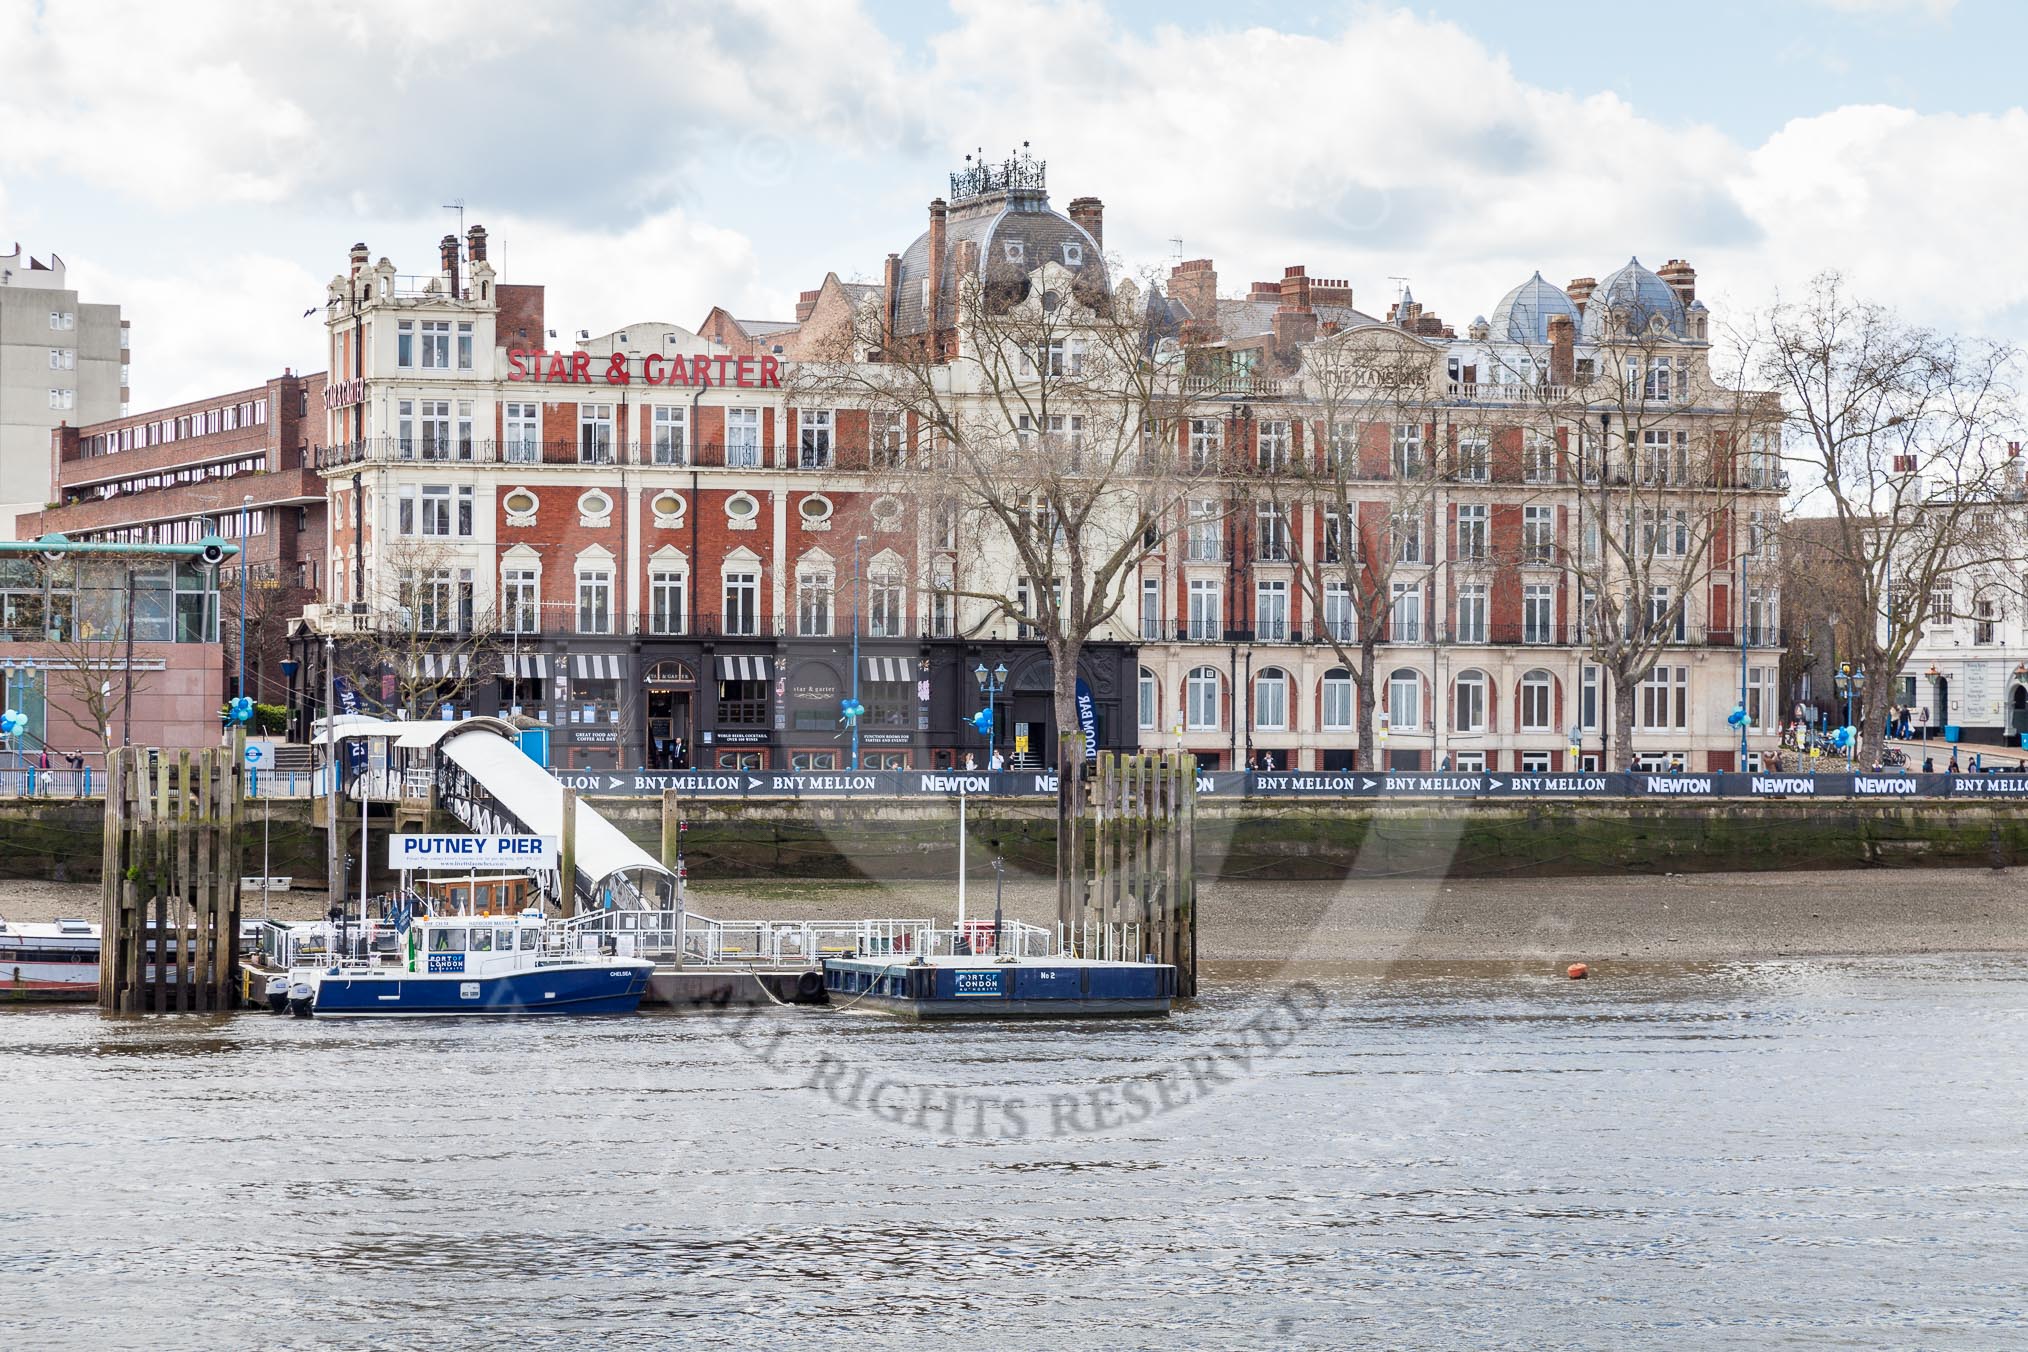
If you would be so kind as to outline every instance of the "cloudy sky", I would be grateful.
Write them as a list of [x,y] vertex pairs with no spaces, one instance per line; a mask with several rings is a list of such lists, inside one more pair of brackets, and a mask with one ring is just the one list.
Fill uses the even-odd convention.
[[1231,289],[1303,262],[1314,276],[1349,277],[1362,307],[1382,311],[1405,276],[1425,305],[1460,325],[1536,268],[1558,282],[1624,262],[1689,258],[1721,321],[1830,266],[1916,318],[1965,331],[2028,339],[2028,275],[2016,248],[2028,210],[2028,122],[2015,63],[2028,43],[2028,6],[2013,0],[1723,0],[1666,10],[1614,1],[1293,4],[1188,0],[719,0],[577,6],[527,0],[359,0],[316,7],[0,0],[0,246],[64,255],[88,300],[117,300],[134,323],[136,410],[323,363],[313,308],[355,239],[407,272],[428,271],[461,197],[508,280],[547,283],[554,326],[602,331],[647,318],[695,325],[716,302],[752,317],[781,318],[828,271],[876,280],[884,254],[905,247],[966,150],[1034,145],[1059,206],[1084,193],[1107,202],[1107,247],[1137,270],[1210,255]]

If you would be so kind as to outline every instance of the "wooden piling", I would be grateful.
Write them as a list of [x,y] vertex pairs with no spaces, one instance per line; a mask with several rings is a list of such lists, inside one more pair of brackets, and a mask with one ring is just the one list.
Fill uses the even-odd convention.
[[[1088,823],[1090,863],[1073,891],[1079,903],[1066,930],[1083,957],[1148,957],[1177,966],[1179,994],[1196,994],[1194,829],[1197,774],[1193,755],[1115,755],[1101,754],[1095,772],[1083,786],[1078,819]],[[1129,953],[1123,943],[1138,925],[1140,953]],[[1088,921],[1096,933],[1088,946],[1085,938]]]
[[577,792],[567,787],[563,790],[561,827],[558,868],[560,897],[559,902],[563,915],[572,917],[578,913],[577,898],[575,889]]
[[100,1007],[113,1012],[219,1011],[237,1004],[240,846],[243,823],[244,759],[236,738],[234,747],[178,752],[173,760],[145,748],[123,748],[109,757],[103,848]]

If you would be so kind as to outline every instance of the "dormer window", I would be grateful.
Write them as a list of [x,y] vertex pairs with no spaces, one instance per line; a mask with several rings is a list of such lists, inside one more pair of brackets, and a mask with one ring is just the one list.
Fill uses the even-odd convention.
[[1073,242],[1065,242],[1062,246],[1063,260],[1066,266],[1075,267],[1081,266],[1083,257],[1081,243]]
[[1005,259],[1008,263],[1019,264],[1025,262],[1025,246],[1023,241],[1016,239],[1003,240],[1003,248]]

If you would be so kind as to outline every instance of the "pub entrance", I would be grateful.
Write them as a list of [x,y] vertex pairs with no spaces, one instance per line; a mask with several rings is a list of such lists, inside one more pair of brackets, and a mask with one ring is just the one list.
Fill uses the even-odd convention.
[[650,665],[645,676],[645,705],[643,763],[649,769],[673,770],[689,768],[693,762],[692,748],[694,735],[693,713],[696,682],[694,669],[684,662],[668,659]]

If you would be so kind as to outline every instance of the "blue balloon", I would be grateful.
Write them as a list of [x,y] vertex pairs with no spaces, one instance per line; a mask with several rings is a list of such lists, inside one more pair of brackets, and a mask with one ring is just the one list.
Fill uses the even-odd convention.
[[1743,725],[1747,722],[1747,715],[1742,705],[1736,705],[1734,709],[1728,716],[1726,722],[1735,728]]
[[993,726],[994,722],[992,709],[988,708],[980,711],[972,717],[970,721],[973,727],[983,735],[989,738],[993,735]]

